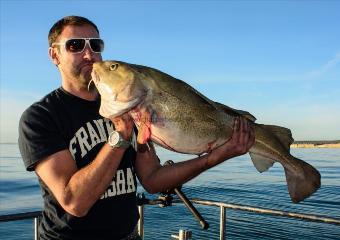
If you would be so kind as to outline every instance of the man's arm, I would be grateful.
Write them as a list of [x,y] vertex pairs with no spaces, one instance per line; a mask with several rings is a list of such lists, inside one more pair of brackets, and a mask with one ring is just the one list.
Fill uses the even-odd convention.
[[[111,182],[124,155],[125,149],[121,148],[113,148],[106,143],[97,155],[93,162],[78,171],[75,161],[68,150],[63,150],[49,156],[37,164],[35,170],[37,174],[48,187],[64,210],[73,215],[79,217],[85,216],[94,203],[100,198]],[[130,138],[132,130],[132,124],[128,123],[121,119],[114,119],[115,129],[121,133],[126,140]]]
[[249,125],[247,119],[239,118],[234,124],[234,129],[232,137],[229,141],[209,153],[197,158],[173,164],[174,165],[161,166],[156,155],[153,147],[151,147],[150,151],[145,151],[145,146],[139,146],[139,149],[137,153],[136,166],[137,175],[144,188],[151,193],[155,193],[176,187],[186,182],[195,177],[204,171],[226,160],[246,153],[253,144],[255,139],[254,132]]
[[79,170],[77,168],[75,161],[68,150],[65,150],[55,153],[43,160],[36,166],[35,170],[37,174],[52,192],[59,203],[67,212],[75,216],[80,217],[85,216],[94,203],[98,200],[111,182],[113,177],[115,174],[124,153],[125,149],[113,149],[106,143],[93,162],[87,166]]

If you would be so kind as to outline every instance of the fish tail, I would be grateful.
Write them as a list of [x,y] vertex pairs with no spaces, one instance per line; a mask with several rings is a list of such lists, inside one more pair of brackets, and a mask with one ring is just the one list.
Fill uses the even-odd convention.
[[299,159],[292,156],[293,160],[296,164],[297,168],[291,169],[286,167],[284,168],[289,192],[291,198],[294,203],[298,203],[311,195],[320,187],[321,183],[321,176],[319,172],[314,167],[307,163]]
[[291,198],[294,203],[298,203],[313,194],[321,186],[321,177],[319,172],[311,165],[295,157],[290,154],[290,144],[294,141],[290,130],[279,126],[270,125],[254,124],[256,140],[254,145],[249,151],[252,161],[259,172],[267,171],[275,162],[280,162],[284,168],[289,192]]
[[249,151],[249,153],[256,169],[260,172],[266,171],[283,155],[289,154],[290,148],[291,143],[294,141],[290,130],[286,128],[278,126],[272,125],[254,124],[255,136],[256,137],[255,142],[253,146]]

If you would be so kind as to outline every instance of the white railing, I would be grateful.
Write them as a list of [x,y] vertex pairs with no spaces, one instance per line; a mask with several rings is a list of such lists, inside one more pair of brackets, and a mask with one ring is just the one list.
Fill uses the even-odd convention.
[[[254,207],[250,206],[233,204],[221,202],[207,200],[201,199],[190,199],[191,202],[197,204],[202,205],[220,207],[220,234],[219,239],[222,240],[226,239],[226,210],[229,209],[252,212],[260,214],[270,215],[298,219],[306,221],[319,222],[330,224],[340,225],[340,219],[333,218],[322,216],[282,211],[277,210]],[[169,206],[173,203],[178,203],[183,204],[182,200],[178,199],[165,199],[162,197],[153,200],[147,199],[142,195],[139,195],[139,207],[140,219],[138,223],[138,227],[139,233],[144,240],[144,205],[156,205]],[[31,219],[34,219],[34,226],[35,224],[34,233],[35,239],[39,240],[38,231],[38,227],[41,216],[41,211],[36,211],[34,212],[30,212],[14,214],[4,215],[0,215],[0,223],[3,222]],[[171,236],[181,240],[185,240],[190,239],[191,233],[186,231],[180,230],[178,236]],[[194,217],[198,218],[203,228],[208,228],[209,225],[205,222],[203,218],[199,215]]]
[[[333,218],[322,216],[308,214],[304,214],[284,211],[275,210],[249,206],[213,201],[201,199],[190,199],[191,202],[197,204],[202,205],[220,207],[220,231],[219,240],[226,240],[226,210],[229,209],[244,211],[252,212],[260,214],[292,218],[306,221],[326,223],[327,224],[331,224],[340,225],[340,219]],[[139,205],[139,209],[140,215],[144,217],[144,205],[164,205],[164,200],[162,199],[150,200],[146,199],[143,204]],[[141,221],[139,225],[139,232],[143,239],[144,231],[144,219],[141,217]],[[181,199],[174,199],[171,203],[182,203]],[[204,228],[201,222],[202,228]]]

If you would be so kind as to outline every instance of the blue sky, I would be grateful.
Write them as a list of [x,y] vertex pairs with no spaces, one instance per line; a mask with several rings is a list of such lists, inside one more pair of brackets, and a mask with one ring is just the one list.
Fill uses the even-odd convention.
[[340,1],[107,1],[30,1],[0,0],[1,6],[0,50],[1,57],[0,124],[1,135],[0,142],[16,142],[18,121],[21,113],[32,103],[54,89],[60,86],[60,77],[56,68],[50,61],[47,54],[47,34],[54,22],[67,15],[79,15],[87,17],[98,25],[105,43],[104,59],[115,59],[154,67],[185,81],[210,98],[235,108],[246,110],[254,114],[260,123],[280,125],[291,129],[295,140],[307,140],[340,139]]

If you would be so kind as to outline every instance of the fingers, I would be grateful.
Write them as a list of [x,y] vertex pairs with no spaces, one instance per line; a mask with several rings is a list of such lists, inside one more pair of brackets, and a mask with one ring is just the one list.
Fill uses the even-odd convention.
[[131,122],[132,120],[131,116],[129,114],[125,113],[125,114],[119,116],[112,119],[111,120],[115,125],[118,124],[125,124]]
[[113,122],[116,131],[120,132],[123,136],[125,139],[129,139],[131,137],[133,129],[134,124],[132,119],[130,115],[128,114],[123,114],[122,116],[116,117],[110,120]]
[[254,143],[255,139],[255,134],[253,128],[250,123],[250,121],[245,118],[241,117],[237,117],[235,120],[234,125],[234,130],[232,138],[236,145],[236,147],[239,151],[242,154],[246,153],[249,149]]
[[250,149],[253,145],[255,142],[255,132],[254,127],[251,126],[250,129],[249,138],[247,146],[247,149]]
[[237,132],[240,128],[240,119],[238,116],[236,119],[235,117],[234,123],[234,127],[233,128],[234,132]]
[[241,125],[240,129],[241,133],[241,142],[244,143],[248,143],[250,138],[252,134],[252,130],[251,128],[248,120],[243,118],[241,121]]

